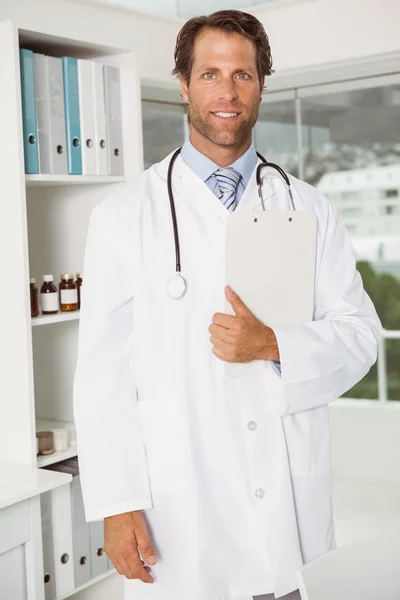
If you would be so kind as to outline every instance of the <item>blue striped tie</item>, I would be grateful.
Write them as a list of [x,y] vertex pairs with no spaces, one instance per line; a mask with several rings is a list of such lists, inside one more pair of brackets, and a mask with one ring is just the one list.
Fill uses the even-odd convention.
[[215,175],[217,179],[221,195],[218,197],[229,212],[235,211],[236,205],[235,196],[238,183],[240,179],[241,175],[237,170],[231,167],[215,170]]

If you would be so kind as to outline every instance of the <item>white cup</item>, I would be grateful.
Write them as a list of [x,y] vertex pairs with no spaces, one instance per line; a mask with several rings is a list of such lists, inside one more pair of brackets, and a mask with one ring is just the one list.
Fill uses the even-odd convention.
[[64,451],[68,449],[68,431],[64,428],[54,428],[56,429],[52,429],[52,430],[54,437],[54,445],[55,451]]
[[76,446],[77,444],[76,433],[76,429],[74,424],[66,424],[65,428],[68,434],[68,442],[69,446]]

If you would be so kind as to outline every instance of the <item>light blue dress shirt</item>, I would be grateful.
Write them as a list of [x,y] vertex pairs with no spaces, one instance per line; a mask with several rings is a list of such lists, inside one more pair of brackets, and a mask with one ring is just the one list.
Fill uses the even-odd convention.
[[[219,197],[219,190],[217,178],[214,173],[221,167],[208,158],[195,148],[188,139],[184,144],[181,151],[181,156],[184,161],[206,184],[217,197]],[[257,163],[257,156],[253,143],[247,151],[233,163],[229,166],[235,168],[241,175],[236,192],[236,203],[238,204],[252,175]]]
[[[222,168],[204,155],[193,146],[188,138],[184,144],[181,151],[181,156],[184,161],[204,182],[218,198],[220,193],[217,179],[215,175],[215,171]],[[236,203],[238,204],[244,192],[254,170],[257,164],[257,155],[253,143],[252,143],[247,151],[228,167],[234,167],[241,175],[236,192]],[[272,361],[277,371],[281,374],[280,362]]]

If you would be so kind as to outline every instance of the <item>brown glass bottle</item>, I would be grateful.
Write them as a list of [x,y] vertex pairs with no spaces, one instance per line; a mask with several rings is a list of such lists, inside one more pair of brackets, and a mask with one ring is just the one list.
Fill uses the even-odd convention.
[[31,313],[31,317],[37,317],[39,314],[38,290],[38,288],[36,285],[36,279],[31,277],[30,282],[30,297]]
[[81,307],[81,289],[83,282],[83,273],[76,273],[76,283],[78,295],[78,311]]
[[59,312],[58,292],[56,287],[53,281],[53,275],[43,275],[43,282],[42,286],[40,290],[40,300],[42,312],[44,314],[55,314]]
[[74,274],[63,274],[60,276],[61,280],[59,285],[60,299],[60,307],[62,312],[76,311],[78,306],[78,293],[76,284],[74,281]]

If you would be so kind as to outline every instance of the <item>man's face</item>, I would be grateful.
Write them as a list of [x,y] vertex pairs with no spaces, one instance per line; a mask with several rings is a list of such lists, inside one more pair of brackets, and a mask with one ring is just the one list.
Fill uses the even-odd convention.
[[241,144],[249,136],[257,120],[263,84],[258,78],[255,47],[251,41],[237,33],[227,34],[218,30],[207,29],[200,34],[195,43],[192,71],[189,84],[181,78],[181,87],[183,99],[188,105],[188,116],[191,126],[203,137],[215,144],[223,146],[233,146]]

